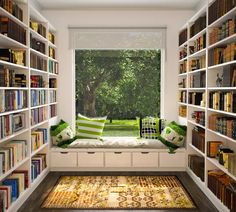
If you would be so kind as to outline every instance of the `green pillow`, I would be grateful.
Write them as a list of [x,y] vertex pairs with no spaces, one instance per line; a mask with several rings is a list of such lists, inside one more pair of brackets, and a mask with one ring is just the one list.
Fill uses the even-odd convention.
[[52,142],[54,145],[58,145],[62,142],[73,138],[74,137],[74,133],[72,129],[69,125],[69,124],[62,120],[61,120],[58,125],[55,125],[51,126],[51,130],[50,130]]
[[91,118],[78,114],[76,123],[77,135],[78,136],[81,138],[102,139],[101,138],[105,124],[107,117],[101,117]]

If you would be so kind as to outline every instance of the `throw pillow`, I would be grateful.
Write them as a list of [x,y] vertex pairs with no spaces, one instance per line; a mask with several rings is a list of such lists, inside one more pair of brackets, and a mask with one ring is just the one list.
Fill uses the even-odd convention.
[[51,126],[51,135],[52,143],[55,145],[59,145],[61,142],[72,139],[74,137],[74,133],[72,129],[69,125],[69,124],[62,120],[61,120],[58,125],[55,125]]
[[84,138],[101,139],[101,138],[105,124],[107,117],[99,117],[91,118],[78,114],[76,124],[77,132],[77,136],[81,137],[79,138]]

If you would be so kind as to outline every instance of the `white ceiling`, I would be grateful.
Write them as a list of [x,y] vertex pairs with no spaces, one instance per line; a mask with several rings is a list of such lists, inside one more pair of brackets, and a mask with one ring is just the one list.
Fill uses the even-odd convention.
[[75,9],[85,9],[92,8],[90,9],[109,8],[116,8],[143,9],[170,9],[172,10],[177,9],[181,9],[185,10],[190,9],[194,9],[198,4],[201,0],[37,0],[40,5],[43,9],[62,9],[66,10]]

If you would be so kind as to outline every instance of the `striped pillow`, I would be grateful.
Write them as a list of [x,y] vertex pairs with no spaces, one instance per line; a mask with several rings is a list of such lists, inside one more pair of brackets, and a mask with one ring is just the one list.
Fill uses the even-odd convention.
[[105,123],[105,122],[107,118],[106,116],[104,117],[89,118],[84,116],[78,113],[76,126],[77,130],[77,135],[82,138],[91,138],[100,139],[102,135]]

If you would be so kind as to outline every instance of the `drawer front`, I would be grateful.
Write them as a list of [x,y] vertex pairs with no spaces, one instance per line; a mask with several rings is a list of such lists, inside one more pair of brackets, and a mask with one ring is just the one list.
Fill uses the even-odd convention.
[[185,153],[183,152],[178,152],[174,154],[170,154],[166,152],[161,152],[160,154],[159,152],[160,167],[185,167]]
[[131,153],[127,152],[109,152],[105,153],[105,167],[131,167]]
[[51,152],[51,166],[54,167],[76,167],[77,165],[77,153],[75,152]]
[[102,152],[78,152],[78,167],[104,167],[104,153]]
[[133,159],[133,167],[156,167],[157,169],[158,165],[158,153],[156,152],[147,152],[143,151],[145,152],[136,152],[132,153]]

